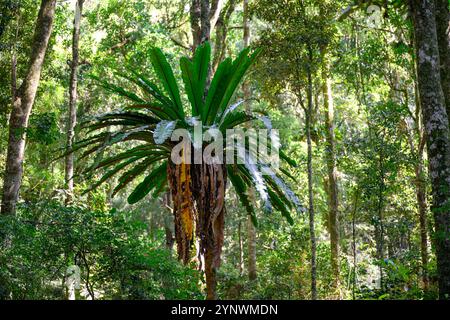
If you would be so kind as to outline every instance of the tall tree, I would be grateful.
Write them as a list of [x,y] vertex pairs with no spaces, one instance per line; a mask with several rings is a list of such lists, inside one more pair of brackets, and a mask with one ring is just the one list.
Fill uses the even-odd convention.
[[[411,153],[414,157],[415,187],[418,211],[419,215],[420,243],[422,271],[422,280],[424,291],[428,291],[429,286],[428,267],[429,254],[428,251],[428,233],[427,214],[428,210],[427,199],[427,185],[425,173],[424,154],[426,139],[421,119],[421,109],[418,84],[417,81],[417,66],[414,58],[412,62],[413,68],[414,90],[414,95],[415,113],[413,117],[414,124],[411,126],[405,121],[408,131],[408,137]],[[408,105],[409,98],[407,90],[404,90],[406,103]],[[412,48],[414,48],[414,39],[412,39]]]
[[[331,262],[334,278],[333,287],[339,292],[340,282],[339,257],[339,211],[338,190],[337,179],[336,158],[335,147],[334,104],[333,100],[330,61],[330,57],[326,50],[323,53],[323,60],[322,81],[325,112],[326,140],[326,160],[328,176],[327,187],[326,185],[328,196],[328,225],[330,236],[331,258]],[[341,295],[337,292],[339,297]]]
[[[67,149],[71,150],[74,142],[75,132],[75,128],[77,121],[77,91],[79,56],[79,48],[80,28],[83,6],[84,0],[77,0],[75,7],[75,12],[73,33],[72,40],[72,60],[70,63],[70,67],[71,71],[70,75],[69,98],[69,115],[67,125]],[[74,186],[73,176],[74,170],[74,156],[73,152],[69,152],[66,156],[65,163],[65,177],[67,189],[67,193],[66,202],[68,203],[72,201]]]
[[[250,280],[254,280],[257,278],[256,259],[256,229],[252,221],[251,216],[248,216],[247,224],[247,228],[248,258],[248,275]],[[248,11],[248,0],[243,0],[243,40],[244,46],[246,49],[249,45],[250,41],[249,12]],[[243,86],[244,100],[246,100],[246,110],[250,115],[251,109],[249,101],[251,95],[249,83],[244,81]],[[250,190],[250,199],[254,200],[254,194],[252,190]]]
[[[226,183],[229,178],[247,212],[255,218],[255,210],[247,195],[248,189],[254,187],[262,200],[264,211],[269,212],[273,209],[279,211],[292,223],[289,208],[302,211],[299,199],[268,165],[255,158],[247,143],[237,145],[236,156],[243,160],[244,164],[236,164],[231,158],[224,164],[220,155],[224,154],[225,139],[222,134],[215,137],[218,143],[212,151],[210,145],[201,145],[193,152],[196,163],[192,165],[190,156],[195,143],[186,135],[180,143],[168,139],[177,127],[186,129],[193,124],[187,119],[173,71],[161,50],[154,48],[151,52],[152,64],[167,95],[149,80],[139,75],[129,77],[131,82],[137,84],[149,84],[140,87],[152,98],[144,98],[96,78],[105,88],[133,101],[130,108],[145,108],[149,113],[127,111],[110,113],[97,118],[87,127],[98,133],[79,143],[79,148],[90,148],[89,152],[132,140],[141,141],[139,145],[94,164],[88,171],[112,167],[91,189],[95,188],[115,174],[125,170],[114,193],[118,192],[137,177],[151,171],[128,197],[128,202],[133,205],[151,192],[157,196],[168,187],[171,191],[175,221],[175,234],[179,259],[188,264],[191,258],[191,248],[195,238],[199,239],[199,255],[203,257],[208,300],[216,298],[216,272],[220,265],[222,248],[224,239],[225,197]],[[237,106],[231,104],[232,99],[246,72],[258,56],[259,50],[251,54],[249,49],[243,50],[235,60],[227,59],[219,65],[204,103],[201,98],[206,84],[211,48],[207,42],[197,48],[193,61],[184,56],[180,61],[182,77],[191,107],[189,118],[200,117],[201,132],[206,132],[205,128],[217,127],[222,133],[250,121],[260,121],[254,117],[233,109]],[[119,130],[108,134],[96,131],[105,127],[116,126],[118,120],[122,125]],[[161,108],[154,106],[153,99],[161,101]],[[268,173],[264,176],[258,168],[262,168]],[[195,157],[200,149],[200,161]],[[292,162],[285,154],[282,158]]]
[[211,29],[211,24],[210,15],[211,11],[210,2],[209,0],[201,0],[201,13],[200,18],[201,26],[200,39],[200,43],[202,43],[206,41],[209,41],[210,37]]
[[215,27],[215,34],[216,32],[215,40],[214,53],[212,67],[212,72],[215,72],[219,63],[224,59],[227,47],[227,38],[229,27],[229,22],[233,12],[234,12],[237,0],[229,0],[226,5],[220,13],[216,22]]
[[315,82],[319,61],[317,53],[323,43],[323,24],[314,13],[318,11],[313,3],[305,2],[301,5],[294,1],[280,3],[267,0],[258,0],[255,5],[256,16],[270,24],[272,28],[267,28],[261,35],[259,41],[264,48],[264,56],[266,60],[261,67],[261,71],[265,80],[265,91],[280,93],[280,84],[294,95],[304,114],[299,116],[304,116],[305,132],[307,143],[307,162],[308,184],[310,244],[311,252],[310,258],[311,274],[311,299],[317,299],[317,282],[316,249],[317,245],[315,227],[314,185],[313,176],[313,144],[314,134],[313,130],[317,111],[314,107]]
[[438,44],[439,48],[440,62],[441,81],[445,99],[447,115],[450,115],[450,15],[449,4],[448,0],[436,0],[436,23]]
[[18,90],[10,117],[9,126],[9,135],[3,191],[1,214],[13,214],[15,213],[23,172],[23,165],[26,137],[26,130],[38,87],[43,63],[52,29],[54,17],[56,0],[42,0],[36,23],[28,71],[22,84]]
[[202,43],[210,40],[210,36],[219,18],[223,5],[223,0],[192,0],[190,10],[190,17],[191,29],[193,40],[192,51],[195,52],[195,49]]
[[439,281],[439,299],[450,299],[450,207],[449,203],[450,197],[450,156],[449,123],[445,105],[445,99],[441,84],[439,50],[435,14],[435,2],[431,0],[411,0],[410,5],[413,21],[416,46],[417,69],[420,100],[422,109],[422,114],[427,141],[427,149],[429,161],[429,170],[432,186],[432,194],[433,200],[431,208],[434,216],[435,227],[434,240],[436,248],[437,266]]
[[307,163],[308,179],[309,219],[309,225],[311,249],[311,300],[317,300],[317,283],[316,285],[317,277],[316,254],[317,248],[315,230],[315,213],[314,204],[313,181],[313,167],[312,160],[313,156],[311,131],[312,131],[313,101],[313,87],[312,70],[313,56],[312,47],[307,47],[308,53],[307,76],[307,106],[305,110],[306,119],[305,124],[307,143]]
[[418,142],[416,147],[414,143],[414,134],[413,130],[409,130],[410,132],[408,137],[411,150],[411,153],[414,154],[415,160],[414,170],[415,172],[415,178],[416,196],[419,215],[420,241],[422,270],[422,280],[425,291],[428,291],[429,282],[428,277],[428,243],[427,220],[427,212],[428,208],[427,203],[426,181],[425,177],[424,158],[425,138],[422,127],[420,124],[419,112],[420,114],[420,105],[418,93],[416,93],[416,115],[414,119],[415,121],[416,134],[418,137]]
[[201,24],[200,20],[201,14],[201,0],[192,0],[190,10],[190,18],[192,37],[193,38],[192,51],[195,52],[195,49],[200,45],[201,41]]

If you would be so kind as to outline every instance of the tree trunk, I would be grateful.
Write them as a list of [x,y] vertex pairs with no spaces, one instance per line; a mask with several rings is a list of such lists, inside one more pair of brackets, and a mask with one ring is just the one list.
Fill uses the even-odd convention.
[[[17,48],[18,36],[20,25],[20,13],[18,13],[17,16],[16,27],[14,41],[15,42],[12,47],[11,60],[11,105],[13,105],[15,101],[17,94]],[[9,109],[6,107],[5,112]]]
[[165,214],[164,219],[165,241],[165,245],[166,249],[170,251],[171,254],[172,252],[174,243],[173,228],[173,219],[170,218],[173,218]]
[[216,35],[215,39],[214,52],[212,64],[212,73],[214,74],[220,62],[224,59],[227,46],[226,39],[227,41],[228,27],[229,21],[234,10],[236,4],[236,0],[230,0],[227,5],[220,13],[220,14],[215,25],[215,31]]
[[249,19],[248,4],[248,0],[244,0],[243,5],[243,36],[244,48],[248,47],[250,42],[250,36]]
[[436,0],[436,26],[440,60],[440,66],[441,82],[444,93],[447,115],[450,116],[450,17],[449,4],[448,0]]
[[435,233],[434,238],[436,250],[437,267],[439,282],[439,299],[450,299],[450,210],[449,206],[450,192],[450,158],[449,123],[445,106],[445,99],[441,85],[439,52],[437,38],[434,0],[411,0],[410,4],[413,20],[415,37],[419,91],[424,127],[427,139],[427,149],[429,161],[429,170],[432,186],[432,195],[433,199],[431,210],[434,216],[435,226]]
[[[77,0],[76,4],[74,22],[72,45],[72,55],[70,80],[69,93],[69,116],[67,126],[67,149],[70,151],[73,145],[75,133],[74,131],[77,121],[77,82],[79,58],[79,47],[80,25],[84,0]],[[67,154],[65,161],[65,177],[67,192],[66,203],[72,202],[74,185],[73,179],[74,165],[74,154],[71,152]]]
[[426,190],[426,183],[424,179],[423,154],[423,148],[420,148],[418,152],[418,162],[415,167],[416,183],[416,196],[418,204],[421,247],[422,278],[424,289],[424,291],[428,291],[429,284],[428,277],[428,251],[427,228],[427,213]]
[[[225,197],[226,183],[227,178],[225,165],[221,164],[204,164],[193,165],[193,196],[195,200],[197,209],[196,224],[196,234],[200,242],[199,254],[204,257],[204,267],[206,282],[207,299],[212,300],[217,299],[216,284],[217,286],[216,271],[220,266],[222,249],[224,238]],[[202,261],[201,256],[199,260]]]
[[[419,120],[416,115],[415,121],[415,125],[417,129],[417,133],[419,138],[417,150],[414,144],[414,131],[409,130],[408,138],[412,154],[414,154],[416,158],[416,162],[414,166],[415,174],[415,187],[419,220],[421,254],[422,274],[422,279],[424,291],[428,291],[429,283],[427,272],[428,268],[428,252],[427,219],[426,183],[424,175],[424,164],[423,155],[425,143],[423,133],[419,126]],[[420,113],[420,106],[416,100],[416,109],[417,107]]]
[[200,43],[211,40],[210,39],[211,26],[210,15],[211,9],[209,0],[201,0],[201,17],[200,15],[201,22]]
[[2,214],[13,214],[15,213],[23,172],[23,164],[26,136],[26,130],[38,87],[42,67],[52,29],[56,0],[42,0],[36,23],[36,27],[33,40],[33,44],[28,72],[17,94],[10,117],[9,139],[4,178],[4,182],[2,202]]
[[[311,254],[311,299],[316,301],[317,297],[316,276],[316,248],[315,225],[314,199],[313,194],[313,179],[312,156],[312,150],[311,127],[313,107],[313,88],[311,66],[308,67],[308,85],[307,94],[308,104],[306,112],[306,126],[307,148],[307,160],[308,182],[309,208],[309,226],[310,232]],[[309,63],[312,64],[312,50],[309,48]]]
[[12,54],[11,61],[11,90],[12,106],[14,103],[16,98],[17,92],[17,59],[15,49]]
[[[224,221],[225,210],[224,203],[226,179],[226,170],[224,166],[220,165],[192,165],[193,175],[192,174],[193,197],[197,205],[196,230],[196,234],[199,241],[199,255],[200,269],[204,267],[206,282],[207,299],[212,300],[217,299],[216,287],[217,283],[216,276],[216,271],[220,264],[220,259],[223,243]],[[195,52],[197,46],[206,41],[210,41],[211,25],[211,19],[217,19],[216,11],[221,9],[222,1],[212,1],[212,7],[209,0],[192,0],[190,14],[193,39],[193,52]],[[205,89],[205,97],[209,86],[209,82],[211,78],[211,68],[208,69],[208,83]],[[213,185],[208,185],[208,180]],[[204,260],[204,266],[201,265]]]
[[325,111],[326,139],[326,158],[328,177],[328,189],[327,187],[328,199],[329,216],[328,218],[330,238],[331,258],[331,262],[334,278],[333,286],[339,298],[341,297],[340,290],[339,250],[339,211],[337,177],[336,168],[335,140],[334,127],[334,108],[332,92],[332,85],[330,73],[330,61],[328,55],[324,52],[324,69],[322,73],[323,87],[323,92]]
[[163,213],[164,211],[163,223],[164,221],[165,239],[165,245],[166,249],[170,251],[170,253],[172,253],[174,242],[175,241],[174,234],[174,223],[173,214],[172,210],[169,210],[170,206],[170,192],[166,192],[162,200],[162,205],[164,206]]
[[219,19],[219,17],[221,14],[224,3],[225,0],[213,0],[211,1],[210,12],[210,19],[211,33],[216,26],[217,22]]
[[354,201],[354,205],[352,215],[352,250],[353,260],[352,281],[352,299],[355,300],[355,295],[357,280],[357,256],[356,235],[356,215],[358,207],[359,193],[359,189],[356,189],[354,196],[355,196]]
[[[191,31],[192,29],[193,42],[192,51],[195,52],[195,49],[202,43],[210,40],[211,26],[211,6],[209,0],[192,0],[190,11]],[[216,9],[220,9],[218,6]]]
[[239,258],[239,265],[238,267],[239,271],[239,275],[242,275],[243,271],[244,258],[243,251],[242,230],[242,224],[240,220],[239,219],[238,228],[238,232]]
[[417,150],[415,146],[414,141],[414,130],[410,130],[409,135],[410,146],[412,154],[415,154],[416,162],[414,167],[415,173],[415,179],[416,195],[419,218],[420,238],[421,256],[423,288],[425,292],[428,291],[429,286],[428,271],[428,243],[427,220],[427,207],[426,186],[424,162],[423,158],[425,145],[425,138],[420,119],[420,114],[421,110],[419,92],[417,81],[417,66],[415,66],[414,75],[414,96],[416,109],[414,119],[415,133],[418,139]]
[[[375,237],[376,245],[377,257],[380,263],[384,258],[385,247],[384,244],[384,196],[386,187],[385,182],[385,169],[384,165],[385,157],[384,153],[383,144],[379,147],[378,162],[379,177],[378,192],[377,215],[375,223]],[[379,265],[380,281],[380,289],[383,289],[383,269],[381,264]],[[382,138],[384,142],[384,133]]]
[[248,276],[250,281],[256,280],[257,276],[256,259],[256,230],[255,226],[254,226],[250,216],[248,216],[247,219],[247,230],[248,252]]
[[[251,220],[251,216],[248,214],[247,221],[247,231],[248,253],[248,276],[251,281],[256,280],[257,276],[256,259],[256,229]],[[243,39],[244,47],[248,47],[250,42],[250,33],[248,13],[248,0],[244,0],[243,5]],[[251,95],[249,84],[246,82],[244,82],[242,88],[243,90],[244,100],[248,100]],[[251,108],[249,103],[245,101],[246,110],[249,114],[251,112]],[[254,191],[250,189],[249,194],[250,199],[255,200]]]
[[201,12],[201,0],[192,0],[191,4],[190,13],[191,30],[193,39],[192,52],[195,52],[195,49],[200,45],[201,41],[201,26],[200,22]]
[[192,174],[192,166],[185,163],[178,165],[171,163],[169,163],[167,170],[173,208],[175,238],[177,245],[177,249],[178,259],[187,265],[191,259],[191,250],[194,239],[194,212],[192,196],[192,184],[191,180]]
[[215,252],[214,248],[210,247],[207,247],[205,253],[204,252],[205,260],[204,258],[205,264],[205,268],[206,288],[207,294],[206,299],[209,300],[217,300],[217,294],[216,290],[217,284],[216,273],[216,269],[214,261],[215,257]]

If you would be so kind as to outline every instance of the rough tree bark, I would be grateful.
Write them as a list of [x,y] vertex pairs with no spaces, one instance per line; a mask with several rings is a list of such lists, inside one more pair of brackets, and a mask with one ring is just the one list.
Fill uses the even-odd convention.
[[428,277],[428,252],[427,219],[427,211],[426,188],[426,183],[424,175],[423,153],[424,151],[424,142],[423,144],[424,137],[420,138],[419,146],[417,152],[417,162],[415,166],[416,188],[416,196],[418,205],[419,217],[419,221],[421,244],[421,252],[422,274],[422,278],[424,289],[424,291],[428,291],[429,284]]
[[201,13],[201,0],[192,0],[190,11],[190,16],[191,28],[192,36],[193,40],[192,51],[195,52],[195,49],[200,45],[201,41],[201,25],[200,21]]
[[215,31],[216,35],[215,39],[214,53],[212,65],[212,73],[215,73],[220,62],[224,60],[227,44],[228,26],[231,16],[235,9],[236,4],[237,0],[229,0],[227,4],[221,12],[216,22],[215,27]]
[[330,236],[331,258],[331,264],[334,277],[333,286],[338,296],[341,297],[340,290],[339,250],[339,207],[338,196],[337,175],[336,162],[335,145],[334,122],[334,107],[332,91],[332,84],[330,72],[330,60],[328,55],[325,51],[323,55],[324,61],[324,65],[322,74],[323,88],[323,92],[325,112],[326,138],[326,158],[328,177],[327,189],[328,197],[328,208],[329,212],[328,221],[328,225]]
[[[82,12],[84,0],[77,0],[76,4],[74,22],[72,42],[72,60],[70,64],[71,69],[69,91],[69,116],[67,126],[67,149],[70,151],[73,145],[75,134],[75,128],[77,121],[77,79],[78,75],[79,53],[80,21],[81,23]],[[70,203],[73,198],[73,194],[74,184],[73,180],[74,166],[74,154],[71,152],[67,154],[65,161],[65,177],[67,192],[66,203]]]
[[422,110],[422,115],[427,142],[427,149],[429,161],[429,171],[432,187],[432,200],[431,210],[434,216],[435,228],[434,240],[436,248],[437,267],[439,282],[439,299],[450,299],[450,210],[449,206],[450,192],[450,156],[449,123],[445,105],[445,99],[441,84],[439,51],[437,37],[434,0],[409,0],[413,20],[416,49],[417,69],[420,99]]
[[192,51],[195,52],[195,49],[202,43],[210,40],[210,35],[216,24],[219,18],[220,13],[223,5],[223,0],[192,0],[190,10],[190,15],[191,29],[193,40]]
[[201,14],[200,19],[201,23],[200,42],[201,43],[206,42],[204,41],[209,41],[210,37],[211,27],[210,15],[211,11],[210,2],[209,0],[201,0]]
[[441,82],[444,93],[447,115],[448,117],[450,114],[450,17],[449,4],[448,0],[436,0],[436,21],[437,37],[439,49]]
[[23,164],[26,136],[26,130],[38,87],[42,67],[52,29],[55,9],[56,0],[42,0],[36,23],[29,66],[26,76],[17,94],[10,117],[9,139],[8,144],[2,201],[2,214],[13,214],[15,213],[23,172]]
[[[425,292],[427,291],[429,286],[428,275],[428,252],[427,229],[427,210],[425,186],[423,178],[423,164],[419,164],[416,169],[416,176],[421,178],[419,179],[416,195],[418,200],[419,210],[420,235],[421,237],[421,260],[423,272],[422,278]],[[422,159],[423,154],[419,155]]]

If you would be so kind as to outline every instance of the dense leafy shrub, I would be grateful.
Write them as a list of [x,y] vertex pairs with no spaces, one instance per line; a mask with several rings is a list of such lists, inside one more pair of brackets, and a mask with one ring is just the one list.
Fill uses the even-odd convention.
[[6,266],[0,270],[1,291],[14,299],[64,299],[68,296],[65,281],[67,267],[77,264],[81,271],[81,289],[78,298],[111,299],[172,299],[203,298],[198,288],[199,276],[198,272],[182,266],[171,256],[171,252],[161,246],[162,241],[150,241],[147,232],[147,226],[131,213],[124,213],[113,209],[108,212],[92,211],[77,207],[65,207],[56,202],[49,202],[36,205],[22,205],[19,209],[16,217],[2,217],[1,228],[7,236],[6,244],[0,252],[0,265]]

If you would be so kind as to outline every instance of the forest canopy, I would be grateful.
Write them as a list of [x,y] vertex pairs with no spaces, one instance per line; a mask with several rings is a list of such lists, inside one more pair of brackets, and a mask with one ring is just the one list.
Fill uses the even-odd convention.
[[0,300],[109,300],[184,299],[271,300],[423,300],[450,299],[450,0],[55,0],[0,0]]

